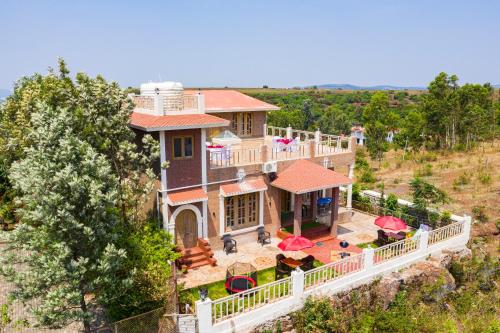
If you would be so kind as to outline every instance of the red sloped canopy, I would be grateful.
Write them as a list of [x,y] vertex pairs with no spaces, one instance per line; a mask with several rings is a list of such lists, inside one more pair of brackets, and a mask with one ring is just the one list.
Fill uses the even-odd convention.
[[376,219],[375,222],[376,225],[384,229],[395,230],[403,230],[407,229],[407,227],[406,223],[402,220],[398,218],[391,216],[381,216]]
[[289,236],[281,242],[278,245],[279,248],[284,251],[298,251],[307,248],[313,247],[314,245],[315,244],[308,239],[304,237],[300,236]]

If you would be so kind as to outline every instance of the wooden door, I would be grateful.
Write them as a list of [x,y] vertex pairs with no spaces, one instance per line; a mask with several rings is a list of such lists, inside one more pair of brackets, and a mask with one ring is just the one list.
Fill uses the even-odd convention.
[[195,213],[189,209],[185,209],[179,213],[179,214],[176,218],[175,226],[176,232],[176,241],[177,245],[183,248],[190,248],[196,246],[197,244],[198,233],[197,228],[197,221]]

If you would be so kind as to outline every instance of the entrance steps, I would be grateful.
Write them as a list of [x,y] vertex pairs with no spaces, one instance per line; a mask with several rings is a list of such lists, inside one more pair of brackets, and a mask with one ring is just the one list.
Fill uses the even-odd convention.
[[182,256],[179,260],[178,258],[178,263],[182,270],[187,269],[187,270],[192,269],[203,266],[208,265],[216,266],[216,259],[212,257],[214,254],[209,243],[205,240],[200,238],[197,241],[197,246],[190,248],[183,249],[181,252]]

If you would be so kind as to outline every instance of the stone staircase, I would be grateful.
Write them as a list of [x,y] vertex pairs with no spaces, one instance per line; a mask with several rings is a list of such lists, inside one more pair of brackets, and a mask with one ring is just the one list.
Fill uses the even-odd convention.
[[200,238],[197,241],[197,246],[190,248],[183,249],[181,252],[182,256],[178,261],[179,266],[183,269],[192,269],[203,266],[208,265],[216,266],[216,259],[212,257],[214,254],[209,243],[205,240]]

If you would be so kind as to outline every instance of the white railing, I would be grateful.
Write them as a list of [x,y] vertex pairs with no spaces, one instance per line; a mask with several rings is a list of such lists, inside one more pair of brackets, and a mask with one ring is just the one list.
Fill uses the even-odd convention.
[[456,236],[462,234],[464,226],[464,222],[458,222],[451,224],[444,227],[433,230],[429,232],[429,245],[432,245],[436,243]]
[[416,251],[419,247],[419,237],[418,236],[409,238],[396,242],[374,249],[374,265],[380,264],[388,260],[393,259],[412,252]]
[[[364,248],[363,253],[305,272],[298,270],[292,271],[292,276],[233,295],[215,300],[196,301],[196,314],[199,324],[199,333],[250,331],[252,327],[299,309],[303,306],[306,297],[312,295],[323,295],[349,289],[356,285],[369,282],[374,278],[386,273],[396,271],[412,263],[423,260],[433,253],[437,253],[443,249],[466,245],[470,236],[471,218],[465,215],[460,222],[429,232],[421,230],[419,235],[379,248]],[[273,306],[265,307],[269,304]]]
[[239,148],[222,148],[215,150],[210,151],[209,159],[211,168],[229,167],[247,165],[262,163],[261,158],[261,148],[246,148],[243,147]]
[[142,109],[154,111],[154,97],[152,96],[131,95],[130,95],[131,98],[137,109]]
[[267,126],[267,131],[266,135],[273,136],[286,137],[287,135],[287,128],[278,127],[272,126]]
[[197,110],[198,106],[198,96],[191,94],[185,94],[181,96],[163,96],[163,103],[164,111],[169,112],[182,111],[193,110]]
[[357,272],[363,269],[364,254],[359,254],[354,256],[346,258],[336,262],[330,263],[326,265],[318,267],[312,270],[305,272],[304,277],[304,289],[307,290],[311,288],[315,287],[344,276],[350,274]]
[[301,141],[314,140],[316,135],[315,132],[314,132],[299,130],[292,129],[291,132],[291,138],[297,138],[297,136],[300,140]]
[[294,159],[305,158],[310,157],[310,146],[309,142],[300,142],[297,144],[291,144],[286,147],[279,145],[274,145],[269,147],[270,151],[271,151],[270,156],[270,160],[275,161],[289,160]]
[[291,277],[287,277],[243,292],[212,301],[212,322],[215,323],[228,319],[244,312],[256,309],[263,306],[290,296],[292,292],[291,285]]

